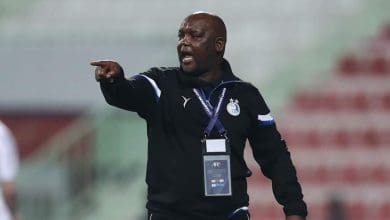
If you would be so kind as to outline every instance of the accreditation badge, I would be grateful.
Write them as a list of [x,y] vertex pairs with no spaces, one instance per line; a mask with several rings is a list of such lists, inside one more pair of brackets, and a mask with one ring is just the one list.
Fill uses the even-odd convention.
[[203,141],[204,145],[203,163],[204,171],[204,184],[205,196],[232,196],[231,183],[231,173],[229,148],[228,143],[226,139],[207,139]]

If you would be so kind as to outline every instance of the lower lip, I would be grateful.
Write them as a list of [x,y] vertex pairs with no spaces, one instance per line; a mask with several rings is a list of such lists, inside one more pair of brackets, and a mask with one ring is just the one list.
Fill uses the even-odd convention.
[[191,64],[189,63],[193,62],[193,58],[191,57],[189,58],[183,58],[182,61],[183,64]]

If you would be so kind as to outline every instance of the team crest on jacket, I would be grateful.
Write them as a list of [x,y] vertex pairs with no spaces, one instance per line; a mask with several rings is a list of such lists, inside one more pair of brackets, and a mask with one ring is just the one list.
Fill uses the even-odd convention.
[[226,107],[228,113],[233,116],[238,116],[240,113],[240,107],[238,103],[238,101],[236,98],[235,100],[231,99],[230,100]]

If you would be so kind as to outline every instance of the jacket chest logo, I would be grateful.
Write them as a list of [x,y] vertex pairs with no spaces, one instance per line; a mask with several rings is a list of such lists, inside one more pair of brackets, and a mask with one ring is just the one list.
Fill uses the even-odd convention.
[[183,104],[183,109],[184,107],[185,109],[186,105],[191,98],[187,98],[184,96],[180,96],[182,97],[184,101]]
[[235,100],[231,98],[229,101],[229,102],[226,107],[227,112],[231,115],[234,116],[238,116],[240,113],[240,107],[238,103],[240,102],[236,99]]

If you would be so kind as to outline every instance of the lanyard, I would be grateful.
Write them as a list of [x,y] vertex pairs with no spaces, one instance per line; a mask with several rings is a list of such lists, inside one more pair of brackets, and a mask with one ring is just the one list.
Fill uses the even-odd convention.
[[222,124],[218,118],[223,100],[226,92],[226,88],[223,88],[223,89],[219,97],[218,102],[216,108],[213,107],[209,101],[210,100],[207,100],[203,91],[199,92],[199,90],[194,88],[193,90],[200,102],[205,112],[206,112],[210,119],[209,123],[204,132],[206,138],[209,134],[210,134],[212,129],[216,126],[218,130],[219,134],[226,137],[226,131]]

